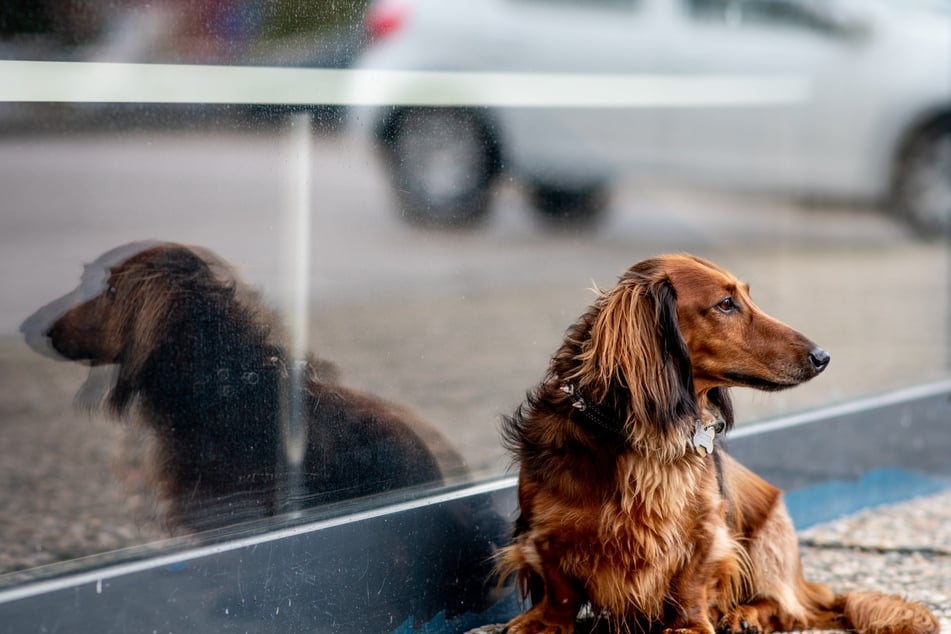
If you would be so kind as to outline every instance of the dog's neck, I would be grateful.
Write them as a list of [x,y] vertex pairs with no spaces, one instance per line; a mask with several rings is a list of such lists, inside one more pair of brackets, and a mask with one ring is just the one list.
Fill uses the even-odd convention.
[[[581,394],[573,383],[562,382],[558,389],[566,395],[573,409],[573,419],[593,433],[613,436],[623,441],[628,439],[627,417],[588,400]],[[714,452],[715,436],[724,432],[728,426],[723,414],[712,404],[707,403],[700,416],[693,421],[692,435],[688,441],[689,449],[703,457]]]
[[269,343],[267,330],[257,326],[243,306],[226,302],[214,305],[209,298],[202,298],[207,303],[184,315],[190,318],[177,321],[178,337],[159,342],[138,374],[130,378],[128,384],[116,387],[128,391],[127,402],[136,399],[162,440],[164,456],[178,465],[175,472],[181,481],[171,486],[213,486],[215,481],[257,478],[263,464],[273,472],[280,441],[278,422],[281,393],[285,370],[280,350]]
[[573,383],[562,383],[559,388],[561,392],[566,394],[574,410],[574,418],[590,427],[594,431],[620,437],[625,437],[626,418],[604,408],[597,404],[591,402],[581,395]]

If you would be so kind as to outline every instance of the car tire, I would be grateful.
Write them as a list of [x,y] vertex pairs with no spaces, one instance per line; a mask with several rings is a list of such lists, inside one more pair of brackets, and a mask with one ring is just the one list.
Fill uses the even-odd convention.
[[602,218],[609,201],[608,188],[604,183],[593,183],[581,186],[568,186],[539,182],[530,184],[529,198],[540,219],[549,226],[556,228],[591,228]]
[[919,131],[905,146],[898,160],[893,190],[892,208],[924,238],[951,237],[951,117],[945,117]]
[[499,146],[485,116],[476,110],[455,108],[405,108],[394,111],[381,130],[380,138],[383,145],[388,172],[397,197],[402,217],[416,224],[435,227],[463,227],[476,225],[487,215],[495,182],[501,168]]

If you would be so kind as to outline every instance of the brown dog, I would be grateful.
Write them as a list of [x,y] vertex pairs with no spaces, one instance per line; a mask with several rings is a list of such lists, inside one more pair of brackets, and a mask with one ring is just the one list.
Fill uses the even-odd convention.
[[[194,530],[221,526],[291,510],[443,480],[438,455],[445,466],[461,470],[462,460],[432,428],[403,408],[338,385],[333,365],[312,358],[303,366],[289,357],[272,333],[272,319],[253,293],[241,285],[224,262],[206,250],[169,243],[134,243],[111,250],[87,266],[78,289],[40,309],[20,327],[32,348],[51,357],[116,368],[103,403],[117,417],[133,408],[157,441],[157,451],[150,462],[158,497],[168,505],[170,524]],[[301,464],[294,469],[289,463],[281,417],[291,415],[294,398],[306,433]],[[290,380],[295,366],[301,368],[299,386]]]
[[938,621],[925,607],[896,597],[870,593],[837,594],[802,577],[796,536],[780,492],[715,447],[715,436],[733,425],[728,388],[736,385],[776,391],[805,382],[826,369],[830,356],[800,333],[761,312],[750,298],[748,286],[712,263],[686,254],[652,258],[634,266],[572,326],[552,361],[548,375],[505,426],[504,434],[520,465],[518,492],[521,514],[516,523],[514,543],[499,553],[502,575],[516,574],[533,607],[507,624],[507,633],[572,632],[579,609],[589,601],[595,615],[604,615],[617,630],[662,629],[666,632],[708,634],[718,631],[761,633],[797,629],[849,629],[872,633],[937,633]]

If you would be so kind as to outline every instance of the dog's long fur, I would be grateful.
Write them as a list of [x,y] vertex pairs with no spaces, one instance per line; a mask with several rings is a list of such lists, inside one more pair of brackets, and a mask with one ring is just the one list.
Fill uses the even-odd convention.
[[338,385],[333,365],[311,358],[306,370],[300,411],[306,416],[306,446],[302,471],[302,491],[290,491],[280,420],[288,412],[289,376],[292,363],[272,332],[272,319],[253,293],[238,283],[224,262],[205,250],[168,243],[132,243],[106,253],[86,269],[80,288],[38,310],[21,328],[32,348],[56,358],[85,362],[93,366],[114,364],[115,371],[103,404],[113,415],[124,416],[134,409],[157,439],[157,452],[152,459],[153,480],[168,509],[169,525],[198,530],[278,513],[284,503],[311,506],[442,480],[437,454],[445,466],[461,468],[461,460],[433,429],[404,409]]
[[503,577],[515,574],[534,606],[508,624],[507,633],[573,632],[579,608],[588,603],[617,630],[661,629],[677,633],[754,632],[844,628],[870,633],[937,633],[937,619],[922,605],[875,593],[839,594],[803,578],[795,533],[779,491],[729,457],[718,445],[711,456],[694,446],[693,433],[720,417],[729,429],[733,415],[727,388],[738,385],[777,391],[811,379],[826,367],[830,356],[798,332],[761,312],[750,298],[747,286],[709,261],[686,255],[669,255],[637,263],[573,325],[552,360],[547,376],[503,427],[504,435],[520,466],[518,490],[520,509],[513,543],[500,553],[499,568]]

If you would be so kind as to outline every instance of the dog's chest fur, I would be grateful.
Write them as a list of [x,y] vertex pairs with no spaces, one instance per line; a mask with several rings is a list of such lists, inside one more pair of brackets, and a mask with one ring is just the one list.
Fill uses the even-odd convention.
[[520,542],[528,561],[537,560],[536,545],[557,543],[562,571],[568,576],[582,581],[588,596],[596,608],[615,614],[638,614],[655,619],[662,617],[666,599],[680,576],[687,574],[709,574],[732,551],[732,540],[728,537],[722,512],[713,457],[688,454],[672,463],[656,461],[647,456],[629,452],[618,456],[611,485],[600,491],[589,491],[586,497],[566,500],[550,489],[538,491],[530,529]]

